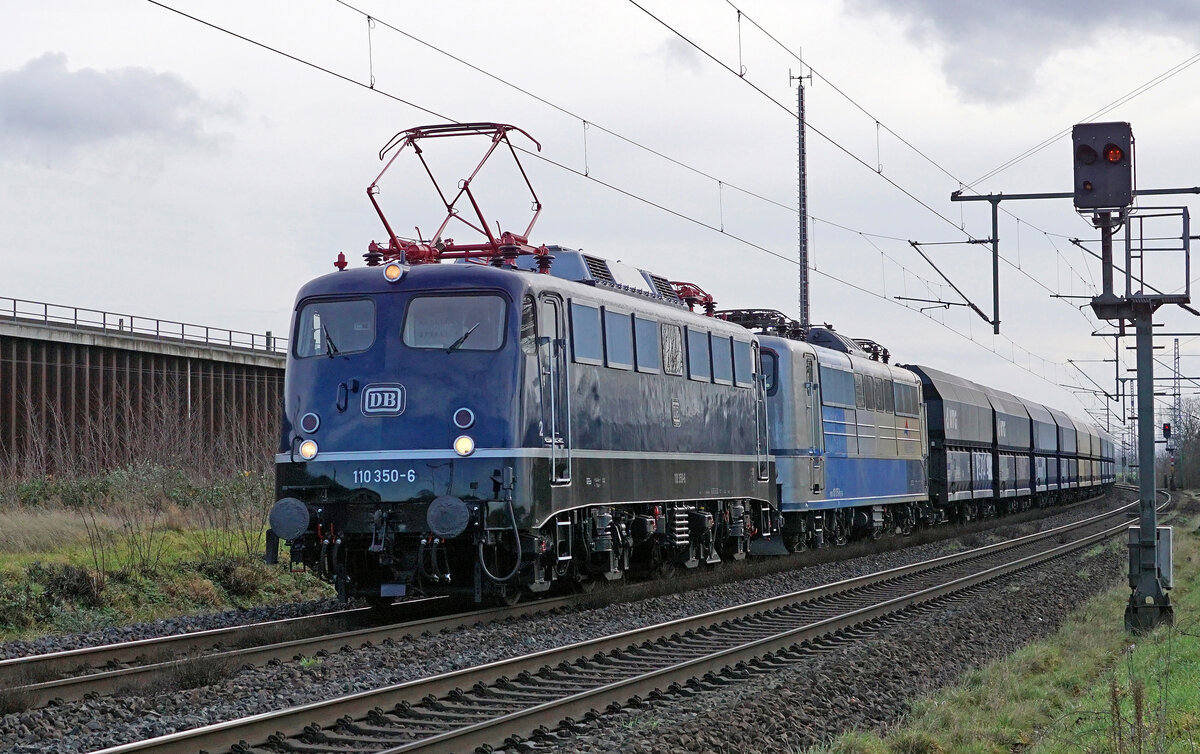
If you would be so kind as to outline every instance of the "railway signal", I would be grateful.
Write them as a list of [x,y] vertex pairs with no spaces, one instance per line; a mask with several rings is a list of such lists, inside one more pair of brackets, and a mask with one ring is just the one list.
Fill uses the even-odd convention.
[[1072,128],[1074,156],[1074,204],[1077,209],[1118,209],[1132,205],[1134,187],[1134,143],[1130,124],[1126,122],[1079,123]]
[[1171,423],[1163,423],[1162,430],[1164,439],[1170,439],[1171,435]]

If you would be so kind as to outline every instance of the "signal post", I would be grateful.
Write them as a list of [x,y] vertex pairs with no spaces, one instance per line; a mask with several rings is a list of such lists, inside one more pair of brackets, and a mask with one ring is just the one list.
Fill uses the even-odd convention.
[[[1134,141],[1129,123],[1079,123],[1072,130],[1074,153],[1074,203],[1077,210],[1094,210],[1093,223],[1101,231],[1102,291],[1090,304],[1099,319],[1131,322],[1134,328],[1136,353],[1140,514],[1138,527],[1129,532],[1129,580],[1131,592],[1125,615],[1126,629],[1142,632],[1174,618],[1160,565],[1171,560],[1169,551],[1159,554],[1157,526],[1153,360],[1153,313],[1165,303],[1189,304],[1189,291],[1174,295],[1154,292],[1142,277],[1138,291],[1133,292],[1133,256],[1129,231],[1126,227],[1126,296],[1117,296],[1114,291],[1113,236],[1116,228],[1127,225],[1134,196]],[[1187,213],[1183,210],[1185,254],[1187,242]]]
[[[995,227],[998,202],[1002,200],[1072,198],[1077,211],[1093,213],[1093,224],[1101,233],[1102,292],[1090,302],[1097,318],[1118,322],[1123,336],[1127,322],[1133,326],[1136,344],[1138,457],[1140,494],[1140,518],[1138,526],[1129,529],[1129,580],[1131,592],[1125,615],[1125,627],[1132,631],[1146,631],[1161,623],[1173,621],[1173,611],[1167,591],[1171,586],[1171,540],[1169,527],[1157,528],[1156,499],[1153,351],[1153,314],[1163,304],[1176,304],[1197,315],[1190,307],[1189,218],[1187,207],[1133,208],[1136,195],[1200,193],[1200,188],[1134,190],[1134,142],[1130,124],[1122,122],[1077,124],[1072,130],[1074,186],[1072,193],[1007,194],[964,196],[961,191],[951,194],[951,201],[988,201],[992,203],[994,245],[999,246]],[[1129,226],[1136,221],[1142,229],[1148,220],[1177,217],[1182,225],[1179,248],[1167,250],[1182,252],[1185,272],[1183,293],[1164,293],[1145,280],[1145,253],[1164,249],[1135,246],[1139,237]],[[1114,289],[1113,237],[1119,229],[1125,228],[1125,295],[1117,295]]]

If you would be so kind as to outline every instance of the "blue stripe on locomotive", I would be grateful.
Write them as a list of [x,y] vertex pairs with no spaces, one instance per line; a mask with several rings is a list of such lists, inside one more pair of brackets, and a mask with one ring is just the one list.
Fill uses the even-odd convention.
[[785,506],[784,510],[804,510],[827,509],[868,504],[884,504],[899,498],[907,498],[925,493],[923,464],[920,460],[834,457],[826,455],[825,468],[826,499],[812,501],[807,506],[797,505]]

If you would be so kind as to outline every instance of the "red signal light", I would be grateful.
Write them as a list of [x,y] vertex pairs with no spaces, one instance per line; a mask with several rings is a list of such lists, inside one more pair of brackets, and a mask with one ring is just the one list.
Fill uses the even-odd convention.
[[1124,157],[1124,152],[1119,146],[1110,143],[1105,146],[1103,151],[1104,159],[1111,164],[1119,163]]

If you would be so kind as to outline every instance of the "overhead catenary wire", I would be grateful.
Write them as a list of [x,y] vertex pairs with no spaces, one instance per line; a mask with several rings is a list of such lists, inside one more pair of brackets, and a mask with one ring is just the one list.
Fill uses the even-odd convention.
[[[460,121],[382,89],[338,72],[175,8],[157,0],[145,0],[150,4],[317,71],[405,105],[444,121],[456,124]],[[687,214],[661,204],[616,185],[586,174],[578,169],[523,148],[516,148],[524,154],[582,178],[682,220],[700,226],[790,264],[798,264],[797,260]],[[996,349],[923,313],[917,312],[938,325],[988,351],[1000,358],[1052,385],[1054,381],[1007,356]],[[813,269],[818,274],[842,285],[911,311],[916,309],[824,271]],[[1031,356],[1039,359],[1046,365],[1065,368],[1065,364],[1042,357],[1022,348]],[[1000,336],[1005,340],[1012,342],[1007,336]]]
[[[737,12],[739,23],[743,18],[799,63],[809,68],[809,74],[827,85],[875,123],[877,136],[881,128],[893,136],[901,143],[944,174],[959,183],[961,191],[970,191],[978,193],[974,188],[982,179],[968,185],[939,163],[885,124],[873,113],[805,61],[793,50],[755,20],[731,0],[724,1]],[[1001,206],[1000,211],[1014,219],[1018,225],[1018,259],[1015,267],[1021,271],[1019,244],[1019,227],[1022,222],[1041,233],[1050,244],[1057,256],[1080,281],[1094,292],[1098,292],[1090,266],[1084,264],[1091,281],[1085,279],[1053,240],[1052,235],[1060,235],[1051,233],[1025,220]],[[1200,54],[1191,57],[1153,78],[1087,117],[1095,117],[1151,89],[1200,60]],[[1069,127],[1054,138],[1059,137],[1070,131]],[[1000,256],[1011,267],[1011,261]],[[958,227],[963,228],[961,221]],[[1081,312],[1086,320],[1087,315]]]
[[[1083,117],[1079,122],[1086,122],[1105,114],[1145,92],[1150,90],[1200,61],[1200,53],[1196,53],[1151,79],[1093,112]],[[1017,164],[1047,147],[1071,132],[1071,126],[1054,134],[978,178],[964,187],[969,189]]]
[[[669,156],[638,141],[611,130],[603,126],[599,126],[583,117],[551,101],[488,71],[458,56],[412,34],[392,24],[369,15],[364,11],[344,0],[334,0],[341,5],[363,16],[370,22],[377,22],[408,39],[459,63],[499,83],[534,99],[570,117],[581,120],[584,130],[584,153],[585,157],[584,174],[589,174],[590,170],[587,161],[587,153],[586,130],[593,126],[606,133],[622,141],[656,156],[684,169],[688,170],[707,179],[717,182],[719,192],[727,187],[751,197],[794,213],[799,213],[797,209],[717,177],[707,172]],[[863,112],[876,121],[877,126],[882,127],[911,149],[936,166],[947,175],[954,178],[953,174],[934,161],[890,128],[880,122],[863,107],[822,76],[818,74],[820,78],[845,97]],[[747,20],[787,51],[799,61],[799,57],[747,15]],[[1019,263],[1015,263],[1000,254],[1001,259],[1007,265],[1025,274],[1033,283],[1041,283],[1037,279],[1024,271]],[[814,128],[813,130],[868,167],[869,165],[823,133]],[[755,86],[754,88],[790,113],[790,109],[780,103]],[[1069,261],[1062,257],[1064,262],[1082,281],[1082,277],[1074,268]],[[813,216],[813,221],[822,222],[829,222]],[[961,232],[965,232],[961,225],[955,227]],[[1061,256],[1060,250],[1054,245],[1055,252]],[[713,60],[720,63],[715,57],[705,52]],[[1053,291],[1047,287],[1041,286],[1053,295]],[[737,74],[744,79],[744,70]],[[918,202],[915,196],[901,188]],[[947,219],[935,211],[943,220]],[[728,70],[733,71],[727,66],[723,66]],[[1085,321],[1088,315],[1083,314]],[[687,41],[695,46],[694,42]],[[374,82],[372,76],[372,89]],[[1039,230],[1037,226],[1030,225]],[[925,205],[929,209],[933,209]]]
[[[810,120],[804,119],[805,128],[815,133],[856,162],[877,175],[913,201],[974,242],[981,241],[972,234],[907,189],[889,176],[813,125]],[[799,115],[788,106],[776,99],[756,84],[736,71],[689,37],[647,9],[636,0],[627,0],[634,6],[729,73],[734,75],[753,89],[792,117],[799,120]],[[996,254],[999,259],[1051,295],[1059,293],[1044,284],[1037,278],[1001,254]],[[1081,317],[1091,325],[1097,324],[1084,311],[1077,310]]]

